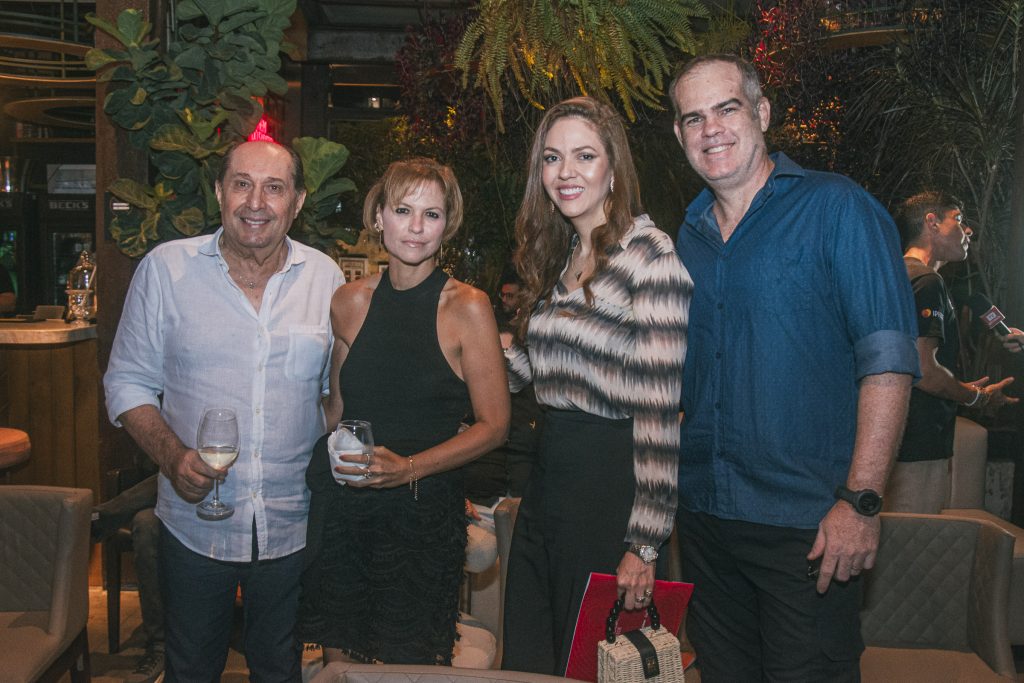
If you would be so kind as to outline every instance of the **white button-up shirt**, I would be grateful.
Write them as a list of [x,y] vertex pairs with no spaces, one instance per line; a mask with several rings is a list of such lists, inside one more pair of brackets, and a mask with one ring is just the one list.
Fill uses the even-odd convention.
[[204,521],[197,518],[194,505],[180,498],[167,478],[160,474],[156,514],[180,542],[197,553],[223,561],[251,560],[253,521],[261,560],[286,556],[304,547],[309,498],[304,475],[316,439],[325,431],[320,399],[327,391],[331,344],[330,303],[334,291],[345,281],[336,263],[320,252],[288,239],[287,261],[266,285],[260,310],[256,311],[233,280],[219,250],[220,229],[214,234],[161,244],[142,260],[131,282],[104,381],[107,411],[114,424],[124,412],[142,405],[154,405],[186,446],[195,448],[199,421],[206,408],[227,406],[237,413],[240,435],[240,455],[220,487],[220,499],[234,506],[237,512],[228,520]]

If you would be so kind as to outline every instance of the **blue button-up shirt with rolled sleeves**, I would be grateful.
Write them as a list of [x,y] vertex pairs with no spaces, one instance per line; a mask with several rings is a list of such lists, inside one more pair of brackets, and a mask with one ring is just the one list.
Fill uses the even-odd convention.
[[194,505],[182,500],[161,473],[156,513],[172,534],[192,551],[226,562],[251,560],[253,521],[261,560],[289,555],[304,547],[309,494],[303,477],[315,442],[325,429],[320,399],[327,390],[331,345],[330,300],[344,279],[336,263],[322,253],[287,239],[288,255],[282,268],[269,279],[258,312],[231,278],[219,248],[220,229],[216,234],[174,241],[157,247],[141,261],[130,286],[104,381],[108,413],[112,422],[129,409],[153,404],[185,445],[194,448],[200,416],[207,407],[228,407],[237,413],[240,435],[240,455],[220,487],[220,498],[237,509],[230,519],[212,522],[198,519]]
[[706,189],[690,204],[678,236],[677,251],[694,281],[684,378],[679,485],[681,507],[722,518],[812,530],[835,502],[834,488],[846,481],[854,447],[859,380],[878,373],[918,374],[913,301],[893,222],[881,205],[864,190],[843,176],[806,170],[778,152],[773,171],[727,242],[723,242],[712,208],[714,196]]

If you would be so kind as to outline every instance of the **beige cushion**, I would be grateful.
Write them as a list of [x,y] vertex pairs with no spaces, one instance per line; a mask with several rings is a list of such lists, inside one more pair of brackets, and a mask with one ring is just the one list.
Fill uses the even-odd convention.
[[467,572],[476,573],[485,571],[495,564],[498,556],[497,542],[495,534],[475,524],[468,524],[467,529],[467,539],[465,568]]
[[992,671],[974,652],[957,652],[945,650],[868,647],[862,655],[860,664],[862,681],[887,681],[902,683],[959,683],[963,682],[980,683],[988,681],[1005,681],[1009,680]]
[[57,657],[63,650],[61,639],[47,632],[49,621],[49,611],[29,611],[25,612],[0,612],[0,640],[3,650],[7,652],[7,656],[0,656],[2,674],[0,680],[7,681],[35,681]]
[[312,679],[312,683],[392,683],[396,682],[409,683],[556,683],[570,680],[565,678],[528,673],[492,670],[477,670],[438,666],[400,665],[372,665],[335,662],[328,665]]
[[988,434],[986,428],[967,418],[958,416],[956,420],[954,439],[953,456],[951,462],[951,485],[948,504],[943,507],[956,508],[983,508],[985,503],[985,492]]
[[467,614],[461,613],[457,630],[459,637],[455,644],[452,662],[452,667],[478,669],[489,669],[494,663],[497,651],[497,641],[494,635],[480,622]]

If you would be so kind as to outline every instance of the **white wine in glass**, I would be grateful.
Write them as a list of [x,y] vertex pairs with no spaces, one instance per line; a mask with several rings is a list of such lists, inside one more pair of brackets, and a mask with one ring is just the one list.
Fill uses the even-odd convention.
[[[201,458],[210,466],[220,470],[226,470],[236,461],[239,449],[239,435],[236,414],[229,408],[213,408],[205,411],[201,420],[197,436],[197,450]],[[234,514],[234,507],[219,501],[219,477],[215,482],[214,491],[212,500],[204,500],[196,506],[197,517],[205,520],[214,521],[228,518]]]

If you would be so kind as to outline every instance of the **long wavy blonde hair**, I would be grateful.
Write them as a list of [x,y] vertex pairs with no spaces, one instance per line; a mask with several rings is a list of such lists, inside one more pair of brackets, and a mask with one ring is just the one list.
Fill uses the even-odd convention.
[[595,265],[592,273],[582,283],[587,304],[593,301],[590,282],[607,264],[610,248],[618,242],[629,229],[635,216],[642,213],[638,179],[622,118],[611,106],[589,97],[576,97],[556,104],[547,111],[535,133],[527,163],[527,178],[523,200],[517,215],[515,230],[517,246],[512,260],[523,282],[520,294],[517,317],[514,322],[518,339],[525,340],[531,312],[548,302],[568,255],[574,231],[572,224],[556,209],[545,191],[542,178],[546,138],[553,125],[562,118],[571,117],[582,119],[594,127],[605,148],[614,180],[614,190],[608,193],[604,205],[606,223],[594,229],[591,236]]

